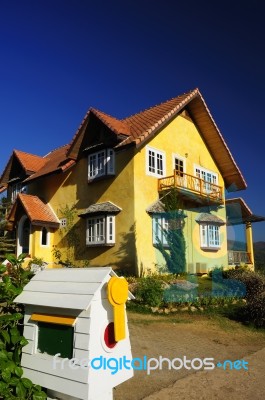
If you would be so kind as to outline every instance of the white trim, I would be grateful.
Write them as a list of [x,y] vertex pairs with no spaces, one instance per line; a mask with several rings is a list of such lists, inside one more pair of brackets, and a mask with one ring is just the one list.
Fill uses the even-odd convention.
[[183,173],[186,173],[186,158],[176,153],[172,153],[172,160],[173,172],[175,169],[175,159],[179,159],[179,160],[183,161]]
[[[212,176],[216,178],[216,182],[209,182],[216,185],[218,185],[218,173],[213,171],[200,166],[201,165],[194,164],[194,176],[196,176],[196,169],[197,169],[205,173],[206,175],[207,173],[212,175]],[[201,179],[203,179],[202,177]]]
[[89,181],[100,177],[110,175],[114,175],[115,173],[115,153],[113,149],[102,149],[102,150],[92,153],[88,155],[88,179]]
[[[148,146],[146,148],[146,173],[147,175],[159,178],[164,177],[166,174],[166,156],[165,152]],[[153,152],[154,153],[153,157],[154,155],[153,165],[149,165],[150,156],[149,152]],[[162,168],[161,170],[161,165],[158,164],[162,162]],[[158,157],[162,157],[159,159],[158,161]],[[155,171],[151,171],[152,168]],[[158,171],[162,171],[159,174]]]
[[113,244],[115,243],[115,216],[111,215],[108,215],[106,218],[106,243]]
[[[214,250],[220,249],[221,245],[220,228],[220,226],[212,223],[201,223],[200,226],[200,247],[203,249],[216,249]],[[215,234],[217,234],[217,239],[216,241]]]
[[[98,245],[111,244],[115,244],[115,215],[105,215],[101,214],[96,216],[90,217],[87,218],[86,239],[86,245],[89,246]],[[97,240],[88,240],[92,238]],[[91,228],[91,232],[89,231]]]
[[166,237],[164,233],[164,231],[168,231],[168,221],[166,218],[159,215],[153,215],[152,218],[152,239],[153,245],[154,245],[158,244],[158,240],[160,240],[162,243],[164,247],[168,247],[168,243]]
[[106,159],[107,167],[107,175],[115,175],[115,153],[113,149],[107,149],[107,161]]
[[61,218],[60,221],[60,228],[64,228],[67,227],[67,218],[63,217],[65,218]]

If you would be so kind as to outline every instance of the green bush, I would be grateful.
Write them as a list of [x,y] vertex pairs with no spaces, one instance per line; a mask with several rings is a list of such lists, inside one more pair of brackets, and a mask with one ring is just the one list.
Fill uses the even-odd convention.
[[21,265],[26,255],[21,255],[17,258],[11,254],[6,256],[9,262],[9,266],[0,265],[0,275],[2,275],[2,280],[0,283],[0,399],[13,400],[11,399],[36,400],[46,399],[46,394],[42,391],[40,386],[34,384],[28,379],[23,377],[23,371],[20,364],[22,349],[28,342],[22,335],[23,313],[23,306],[13,303],[14,298],[22,292],[24,286],[30,280],[31,274],[31,270],[24,270]]
[[237,280],[245,284],[246,290],[246,299],[247,301],[245,309],[245,315],[247,320],[254,323],[258,327],[265,327],[265,276],[262,275],[256,272],[250,271],[243,269],[238,269],[229,273],[229,278]]
[[161,305],[163,301],[163,282],[159,280],[155,279],[151,277],[145,277],[140,280],[136,289],[136,299],[139,300],[145,304],[149,306],[155,307]]

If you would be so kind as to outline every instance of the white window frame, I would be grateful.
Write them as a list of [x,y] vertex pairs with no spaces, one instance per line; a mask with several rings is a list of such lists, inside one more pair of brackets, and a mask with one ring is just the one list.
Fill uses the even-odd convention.
[[[146,148],[146,174],[150,176],[154,176],[155,177],[160,178],[165,176],[166,168],[166,157],[165,152],[148,146]],[[153,153],[154,159],[153,165],[151,165],[150,160],[151,152]],[[162,162],[162,169],[161,167],[160,162]],[[151,168],[152,169],[154,170],[152,172]]]
[[[213,191],[211,185],[217,185],[218,187],[218,175],[217,173],[210,170],[204,168],[198,165],[194,165],[194,176],[198,178],[203,179],[205,182],[203,189],[203,192],[207,194],[212,192]],[[197,184],[199,191],[199,181]],[[206,184],[209,183],[208,185]]]
[[11,202],[13,203],[15,201],[18,194],[19,193],[22,191],[22,186],[21,182],[17,182],[19,183],[15,183],[11,185]]
[[208,223],[201,223],[200,226],[200,244],[202,249],[220,249],[221,245],[220,229],[220,225]]
[[160,241],[164,247],[169,247],[166,237],[167,236],[163,233],[166,231],[167,233],[169,229],[169,223],[168,219],[165,218],[160,215],[153,215],[152,218],[152,231],[153,245],[157,245],[159,240],[161,240]]
[[183,162],[183,172],[185,175],[186,171],[186,158],[179,155],[180,154],[174,153],[172,155],[172,160],[173,172],[175,169],[175,160],[177,159]]
[[86,237],[86,246],[105,245],[110,245],[115,244],[115,215],[104,215],[100,214],[102,215],[92,216],[87,218]]
[[67,227],[67,218],[61,218],[60,221],[60,228],[64,228]]
[[[40,246],[43,247],[49,247],[50,245],[50,233],[49,229],[45,226],[44,225],[41,229],[40,234]],[[43,229],[46,229],[47,233],[46,244],[44,244],[42,243],[43,233]]]
[[99,151],[88,155],[88,179],[89,181],[94,179],[97,178],[108,175],[115,175],[115,153],[113,149],[103,149]]

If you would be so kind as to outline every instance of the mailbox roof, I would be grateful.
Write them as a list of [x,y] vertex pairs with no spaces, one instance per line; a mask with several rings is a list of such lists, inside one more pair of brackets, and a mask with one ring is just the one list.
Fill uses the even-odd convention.
[[49,269],[40,272],[33,277],[29,283],[25,286],[23,291],[20,295],[16,297],[15,302],[25,304],[77,310],[87,310],[89,307],[95,295],[112,276],[117,276],[111,267],[91,267],[89,268],[71,268]]

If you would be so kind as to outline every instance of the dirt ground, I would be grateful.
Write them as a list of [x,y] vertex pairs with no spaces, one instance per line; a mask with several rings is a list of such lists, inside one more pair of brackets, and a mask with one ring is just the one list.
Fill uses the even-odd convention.
[[169,399],[188,400],[210,400],[214,399],[225,400],[254,399],[264,399],[265,383],[264,375],[265,367],[265,331],[250,330],[238,323],[223,318],[184,314],[173,316],[160,316],[139,314],[128,312],[129,326],[133,357],[143,358],[145,355],[149,358],[162,356],[170,359],[186,357],[191,360],[195,358],[214,358],[214,364],[228,360],[245,360],[249,362],[247,370],[224,370],[220,368],[206,371],[202,369],[198,371],[183,368],[178,370],[168,370],[167,365],[162,369],[151,371],[150,376],[144,371],[136,371],[133,378],[116,387],[114,394],[114,400],[165,400]]

